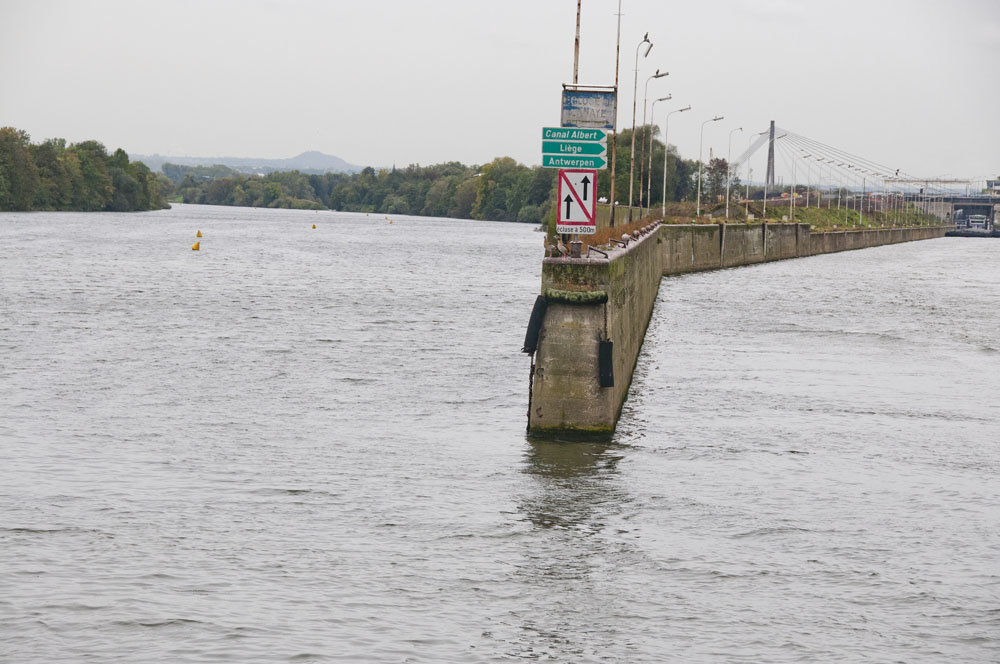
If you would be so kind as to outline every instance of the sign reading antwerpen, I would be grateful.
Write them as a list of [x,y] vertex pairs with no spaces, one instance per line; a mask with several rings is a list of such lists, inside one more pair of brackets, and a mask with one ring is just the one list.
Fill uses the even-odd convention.
[[562,93],[562,108],[560,124],[564,127],[592,128],[613,130],[615,117],[615,93],[611,91],[593,91],[564,89]]
[[558,203],[559,207],[556,232],[562,234],[596,234],[596,195],[597,171],[582,169],[564,169],[559,171],[558,182]]

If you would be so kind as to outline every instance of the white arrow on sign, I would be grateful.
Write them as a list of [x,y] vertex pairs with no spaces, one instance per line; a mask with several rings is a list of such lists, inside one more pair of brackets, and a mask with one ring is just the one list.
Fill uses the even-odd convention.
[[557,224],[557,233],[592,234],[596,232],[596,193],[597,171],[588,169],[560,169],[559,174],[559,183],[558,190],[559,210]]

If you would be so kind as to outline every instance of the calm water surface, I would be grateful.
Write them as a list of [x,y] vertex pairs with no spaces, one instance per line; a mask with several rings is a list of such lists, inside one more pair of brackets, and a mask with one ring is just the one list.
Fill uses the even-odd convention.
[[[135,661],[150,662],[477,662],[530,660],[572,662],[1000,661],[1000,241],[945,239],[665,279],[617,435],[605,445],[529,440],[524,435],[528,362],[518,351],[539,280],[541,239],[529,226],[371,215],[177,206],[171,211],[139,214],[0,214],[0,660],[19,662]],[[198,228],[204,232],[199,253],[189,250]]]

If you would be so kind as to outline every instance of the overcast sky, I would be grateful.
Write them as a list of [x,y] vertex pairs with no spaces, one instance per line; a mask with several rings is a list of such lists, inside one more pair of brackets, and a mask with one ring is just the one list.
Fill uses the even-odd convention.
[[[559,123],[560,85],[571,80],[576,0],[424,0],[232,0],[218,1],[0,0],[0,125],[25,129],[35,141],[51,137],[98,140],[131,153],[202,156],[285,157],[316,149],[360,165],[427,164],[453,160],[478,164],[506,154],[528,165],[540,163],[540,130]],[[693,111],[672,116],[669,139],[685,157],[697,158],[701,121],[719,113],[726,120],[706,126],[704,149],[724,157],[730,129],[746,128],[733,139],[733,156],[745,149],[749,132],[764,131],[772,118],[782,127],[858,155],[920,175],[997,176],[1000,167],[1000,0],[714,0],[710,2],[622,1],[619,128],[631,127],[635,48],[647,30],[655,46],[639,66],[639,121],[645,79],[659,67],[671,75],[649,83],[649,99],[672,93],[674,101],[657,104],[658,124],[667,110],[691,103]],[[580,83],[602,85],[614,84],[616,0],[582,0]]]

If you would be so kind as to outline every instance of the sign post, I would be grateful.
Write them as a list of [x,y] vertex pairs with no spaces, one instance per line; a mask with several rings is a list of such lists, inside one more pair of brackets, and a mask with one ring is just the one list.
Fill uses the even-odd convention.
[[596,234],[596,193],[597,171],[592,169],[560,169],[558,177],[558,201],[557,234]]
[[570,255],[579,257],[580,243],[575,239],[578,234],[596,234],[596,204],[597,170],[607,168],[607,139],[609,130],[613,132],[616,126],[617,86],[577,86],[575,73],[573,86],[564,85],[561,101],[560,127],[543,127],[542,167],[559,169],[558,194],[557,233],[574,237],[570,247]]

